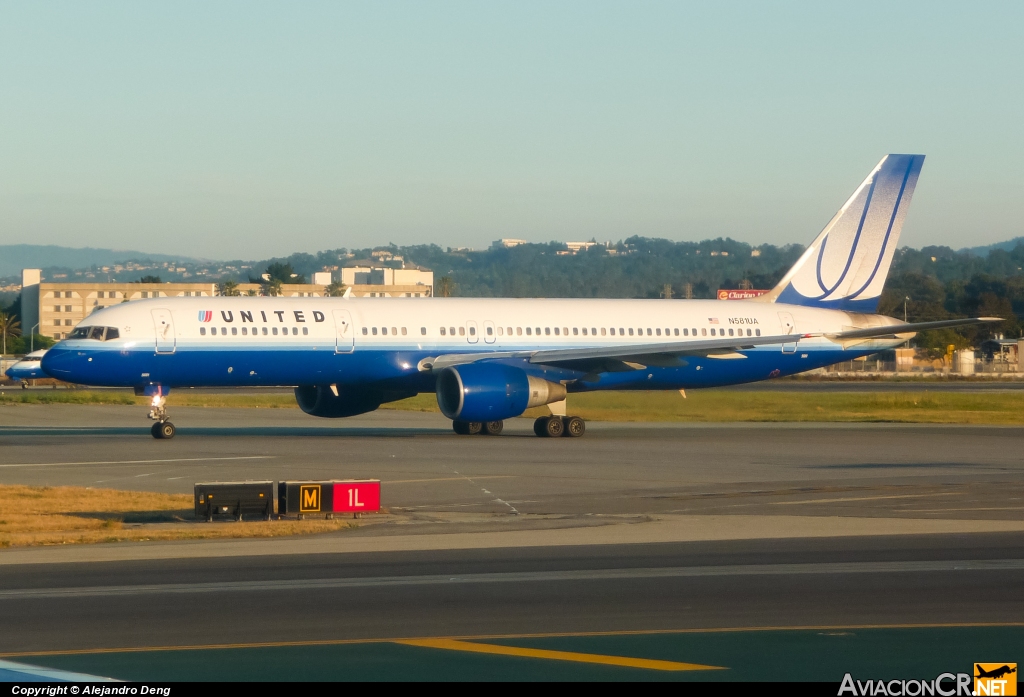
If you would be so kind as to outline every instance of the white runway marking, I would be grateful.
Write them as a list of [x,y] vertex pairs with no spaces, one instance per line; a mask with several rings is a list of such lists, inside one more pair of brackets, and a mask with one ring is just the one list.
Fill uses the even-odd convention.
[[625,580],[746,576],[765,576],[894,573],[996,572],[1019,571],[1024,569],[1024,559],[994,559],[986,560],[842,562],[675,567],[480,573],[455,575],[438,575],[239,581],[174,584],[149,584],[110,586],[0,589],[0,602],[14,600],[75,598],[155,594],[187,594],[241,592],[257,592],[357,588],[377,588],[390,586],[446,585],[538,582],[575,582],[605,580]]
[[238,460],[271,459],[276,456],[232,456],[230,457],[190,458],[162,459],[140,460],[112,461],[63,462],[49,463],[34,463],[0,464],[0,468],[20,468],[66,466],[97,465],[147,464],[151,463],[196,462]]

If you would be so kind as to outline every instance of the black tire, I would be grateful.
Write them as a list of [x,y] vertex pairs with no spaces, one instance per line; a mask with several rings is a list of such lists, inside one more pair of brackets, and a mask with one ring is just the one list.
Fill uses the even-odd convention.
[[548,417],[542,417],[537,418],[534,423],[533,429],[536,436],[541,437],[547,437],[546,424]]
[[468,434],[475,435],[481,433],[483,429],[483,422],[468,422]]
[[162,435],[160,429],[160,423],[154,423],[151,428],[151,434],[154,439],[162,439]]
[[467,422],[455,420],[452,424],[453,429],[456,434],[463,435],[469,435],[469,423]]
[[160,438],[165,439],[170,439],[175,436],[176,430],[173,424],[168,421],[158,424],[160,431]]
[[563,436],[568,437],[577,438],[584,435],[586,428],[585,421],[581,418],[577,416],[572,416],[570,417],[562,417],[564,427]]
[[547,419],[545,426],[545,432],[548,437],[561,437],[563,434],[565,429],[563,420],[560,417],[554,416]]
[[495,436],[501,434],[503,430],[503,421],[492,421],[483,423],[482,427],[481,434]]

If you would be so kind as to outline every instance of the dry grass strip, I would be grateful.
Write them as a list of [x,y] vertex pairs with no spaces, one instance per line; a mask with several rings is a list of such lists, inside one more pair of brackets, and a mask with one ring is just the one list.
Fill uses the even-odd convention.
[[191,495],[76,487],[34,487],[14,485],[0,485],[0,547],[138,541],[273,537],[328,532],[354,527],[351,520],[286,520],[207,523],[194,517],[193,499]]

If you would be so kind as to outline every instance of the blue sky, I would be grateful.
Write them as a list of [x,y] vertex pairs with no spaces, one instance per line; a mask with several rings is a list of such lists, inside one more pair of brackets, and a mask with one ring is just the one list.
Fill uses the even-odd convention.
[[635,234],[682,240],[726,236],[755,243],[808,243],[885,152],[922,152],[928,156],[901,243],[972,246],[1024,235],[1024,41],[1024,3],[843,3],[517,2],[304,3],[212,2],[0,2],[0,241],[124,248],[216,258],[254,258],[327,248],[420,243],[481,247],[501,236],[534,240],[619,239]]

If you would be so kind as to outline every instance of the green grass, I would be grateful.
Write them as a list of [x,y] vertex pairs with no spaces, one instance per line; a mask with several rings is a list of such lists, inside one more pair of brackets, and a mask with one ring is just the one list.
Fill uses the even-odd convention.
[[[969,393],[944,391],[937,385],[934,390],[909,393],[876,392],[862,393],[794,393],[790,392],[690,390],[685,399],[676,392],[604,392],[569,396],[570,412],[589,420],[606,421],[707,422],[884,422],[1024,425],[1024,393]],[[0,398],[0,404],[147,404],[148,400],[125,392],[76,390],[32,391],[8,390]],[[193,393],[181,391],[170,394],[169,407],[297,408],[291,394],[247,395]],[[384,405],[382,409],[437,412],[436,398],[431,394],[423,394],[404,400]],[[525,416],[532,418],[548,412],[545,408],[530,410]]]

